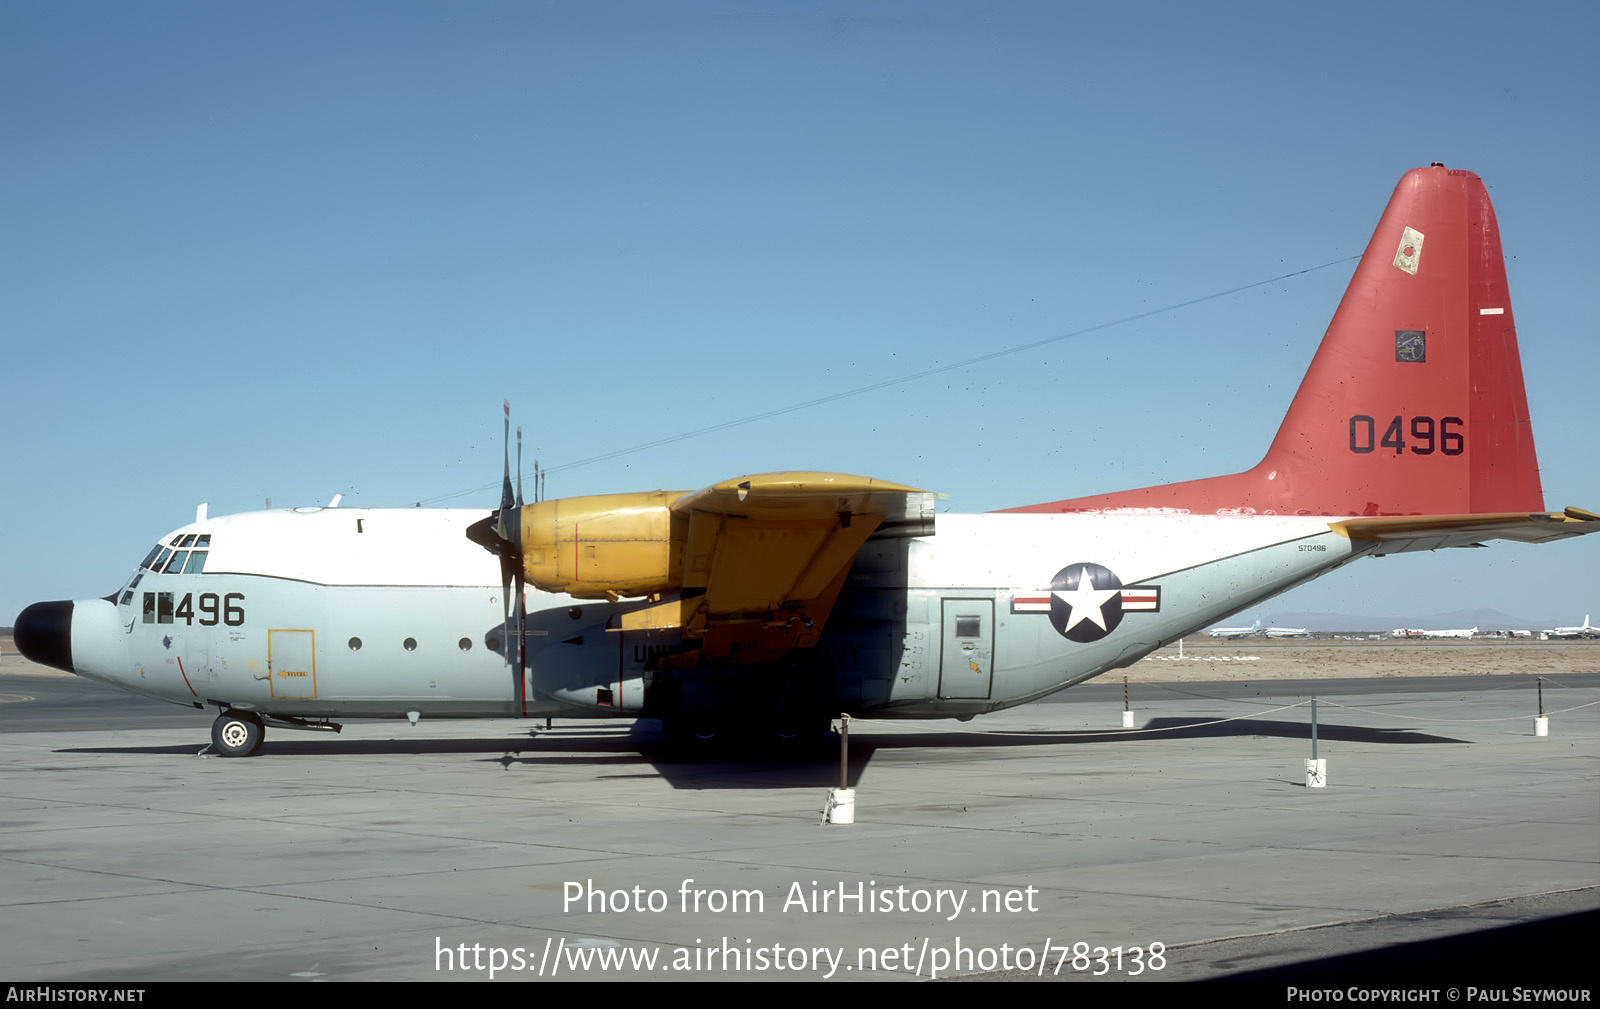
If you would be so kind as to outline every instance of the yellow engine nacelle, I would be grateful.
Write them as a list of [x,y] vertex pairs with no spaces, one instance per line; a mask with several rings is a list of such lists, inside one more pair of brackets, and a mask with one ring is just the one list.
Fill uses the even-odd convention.
[[688,527],[688,517],[675,515],[669,506],[686,492],[655,491],[555,499],[524,506],[520,517],[525,574],[529,582],[546,591],[563,592],[581,598],[638,596],[675,591],[682,586],[682,558]]

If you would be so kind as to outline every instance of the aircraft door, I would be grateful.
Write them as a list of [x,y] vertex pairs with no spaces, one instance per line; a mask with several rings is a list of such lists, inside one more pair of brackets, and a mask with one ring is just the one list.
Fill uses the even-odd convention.
[[942,599],[942,636],[939,697],[943,699],[988,699],[991,695],[991,684],[994,665],[993,599],[947,599]]
[[314,650],[314,632],[310,630],[273,630],[268,631],[268,670],[271,696],[276,699],[315,699],[317,695]]
[[197,689],[196,684],[213,680],[215,676],[211,662],[211,633],[209,628],[197,626],[188,629],[185,635],[185,671],[192,690]]

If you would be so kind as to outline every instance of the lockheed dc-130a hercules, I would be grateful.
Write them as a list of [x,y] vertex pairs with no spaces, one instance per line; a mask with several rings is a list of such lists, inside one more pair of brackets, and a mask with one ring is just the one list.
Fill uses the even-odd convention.
[[1577,509],[1545,511],[1497,225],[1485,187],[1474,174],[1436,164],[1401,178],[1265,459],[1243,473],[970,515],[935,515],[931,493],[878,479],[809,471],[738,477],[695,491],[657,491],[521,503],[507,471],[497,511],[313,508],[208,516],[162,537],[122,589],[103,599],[34,603],[16,619],[16,643],[27,658],[149,696],[221,712],[211,734],[221,754],[247,756],[261,745],[264,724],[326,729],[337,717],[659,717],[676,738],[715,738],[737,722],[785,737],[820,734],[838,713],[879,718],[965,718],[1032,700],[1136,661],[1155,649],[1362,556],[1462,546],[1495,537],[1536,543],[1600,530],[1600,516]]

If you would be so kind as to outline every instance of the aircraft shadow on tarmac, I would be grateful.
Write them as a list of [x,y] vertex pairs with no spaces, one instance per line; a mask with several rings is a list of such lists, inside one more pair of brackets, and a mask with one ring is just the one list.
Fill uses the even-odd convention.
[[[1415,986],[1418,978],[1447,978],[1464,974],[1475,986],[1490,983],[1536,985],[1542,988],[1591,987],[1592,979],[1581,966],[1591,954],[1589,938],[1600,924],[1600,911],[1591,910],[1479,930],[1462,935],[1438,938],[1258,969],[1246,969],[1206,978],[1210,981],[1275,983],[1305,987],[1384,984]],[[1237,966],[1223,961],[1217,967]]]
[[[261,757],[483,754],[482,764],[499,766],[500,770],[590,766],[604,777],[659,777],[680,788],[833,787],[840,781],[837,739],[800,754],[755,748],[733,753],[686,754],[673,749],[662,732],[636,726],[627,731],[597,730],[591,727],[532,730],[528,739],[439,738],[370,740],[278,737],[263,744]],[[854,787],[878,750],[927,750],[931,759],[950,759],[954,751],[1122,742],[1244,737],[1270,737],[1310,740],[1311,728],[1307,722],[1243,719],[1218,723],[1210,719],[1156,718],[1138,730],[1089,730],[992,733],[962,730],[880,734],[858,727],[852,731],[848,757],[849,782]],[[1318,725],[1319,741],[1395,744],[1461,744],[1469,741],[1401,728],[1376,728],[1324,723]],[[202,747],[186,745],[62,748],[58,753],[116,755],[196,756]]]

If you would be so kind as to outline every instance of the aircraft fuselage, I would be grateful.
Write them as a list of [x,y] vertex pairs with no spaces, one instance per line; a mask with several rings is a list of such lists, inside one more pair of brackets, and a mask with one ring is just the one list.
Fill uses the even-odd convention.
[[82,675],[167,701],[297,718],[538,716],[637,717],[662,713],[660,686],[672,680],[674,703],[685,710],[738,711],[751,692],[772,689],[776,680],[799,676],[816,702],[833,712],[904,718],[963,717],[1019,704],[1135,661],[1159,646],[1313,577],[1363,551],[1320,518],[1257,516],[1013,515],[941,516],[933,537],[871,540],[862,548],[820,642],[787,665],[658,671],[653,660],[681,645],[681,631],[615,631],[621,614],[647,602],[590,600],[527,590],[527,681],[519,691],[496,561],[464,534],[481,511],[301,509],[210,518],[167,534],[161,548],[176,553],[186,540],[204,542],[207,556],[196,574],[155,570],[196,566],[158,557],[114,598],[73,603],[69,668]]

